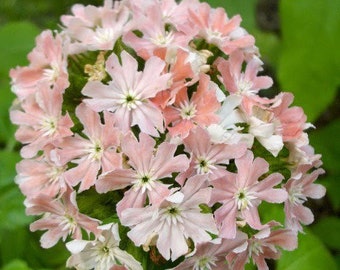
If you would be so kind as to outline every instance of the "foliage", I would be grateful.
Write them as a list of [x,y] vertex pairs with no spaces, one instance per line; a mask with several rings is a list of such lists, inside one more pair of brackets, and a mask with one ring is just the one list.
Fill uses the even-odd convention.
[[[340,143],[339,139],[340,127],[338,104],[334,103],[340,84],[340,54],[337,47],[340,42],[340,35],[335,32],[340,30],[340,18],[338,14],[340,7],[340,0],[327,0],[321,1],[299,0],[293,1],[281,0],[278,9],[281,25],[280,30],[275,27],[270,31],[259,26],[258,7],[272,1],[246,0],[209,0],[210,4],[215,7],[222,6],[226,8],[229,16],[240,13],[244,20],[242,24],[255,37],[266,67],[264,73],[268,72],[277,79],[273,91],[280,89],[293,92],[297,104],[303,106],[310,122],[318,124],[317,129],[310,132],[311,145],[315,146],[316,152],[323,154],[324,167],[327,172],[326,177],[320,180],[329,190],[325,200],[314,203],[316,222],[306,234],[300,236],[299,249],[294,252],[284,253],[282,258],[277,264],[276,269],[281,270],[326,269],[333,270],[340,266],[340,221],[339,217],[340,207],[340,170],[338,158],[340,153]],[[18,65],[26,65],[26,54],[33,48],[35,36],[44,28],[56,28],[60,15],[67,12],[74,2],[99,4],[103,1],[49,1],[35,0],[29,1],[2,0],[0,7],[1,18],[0,35],[0,57],[2,61],[0,68],[0,167],[0,266],[2,270],[63,269],[64,262],[68,255],[60,245],[50,250],[42,250],[38,244],[39,235],[30,233],[28,228],[31,218],[25,216],[22,196],[14,183],[15,165],[19,158],[18,149],[13,136],[15,129],[9,122],[8,110],[15,96],[10,91],[8,75],[9,69]]]

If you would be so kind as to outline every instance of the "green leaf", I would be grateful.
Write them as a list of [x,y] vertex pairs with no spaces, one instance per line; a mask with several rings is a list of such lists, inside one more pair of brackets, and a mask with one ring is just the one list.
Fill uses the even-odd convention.
[[340,218],[334,216],[331,216],[323,218],[311,228],[316,235],[324,242],[324,244],[330,248],[335,249],[340,251]]
[[15,259],[0,269],[3,270],[31,270],[30,266],[29,268],[27,264],[27,263],[21,260],[17,259]]
[[324,167],[325,167],[329,170],[336,172],[340,172],[339,160],[338,159],[340,155],[340,140],[338,139],[340,132],[340,120],[336,120],[338,121],[333,121],[328,125],[321,129],[317,129],[310,133],[309,137],[311,145],[315,148],[315,151],[322,154],[322,159],[324,163]]
[[66,261],[70,254],[66,248],[64,243],[61,239],[54,247],[47,249],[42,248],[39,241],[41,236],[43,232],[39,231],[34,233],[30,232],[29,234],[29,238],[26,244],[25,249],[26,253],[24,258],[33,269],[49,268],[56,270],[66,269]]
[[4,263],[9,263],[14,260],[18,258],[23,258],[23,257],[27,251],[26,251],[28,239],[29,239],[29,233],[27,228],[23,227],[19,228],[15,229],[17,230],[6,229],[2,229],[1,231],[0,248],[1,261]]
[[338,45],[340,42],[340,36],[336,31],[340,29],[340,17],[338,12],[340,8],[340,0],[334,0],[312,1],[308,0],[297,0],[293,1],[281,1],[280,10],[282,30],[282,55],[281,53],[278,69],[278,77],[283,90],[293,92],[296,104],[303,107],[310,121],[314,121],[327,107],[331,102],[335,96],[337,87],[340,83],[340,78],[338,74],[340,69],[340,55],[338,52]]
[[12,230],[16,228],[29,223],[33,219],[25,215],[25,208],[23,204],[24,197],[21,193],[18,187],[14,182],[14,179],[16,174],[15,167],[16,163],[20,160],[19,154],[15,152],[0,151],[0,167],[6,169],[0,170],[0,206],[1,204],[0,213],[0,228],[7,228]]
[[10,23],[0,27],[0,50],[0,57],[1,61],[0,70],[0,90],[1,94],[0,105],[0,144],[8,143],[12,137],[15,129],[9,120],[9,113],[8,111],[11,104],[14,99],[15,95],[11,92],[10,87],[9,70],[19,65],[24,65],[28,64],[27,58],[27,54],[31,51],[34,46],[34,38],[39,34],[39,29],[29,22],[18,22],[14,23]]
[[25,225],[32,221],[32,217],[25,216],[25,208],[23,204],[24,198],[20,191],[18,187],[14,182],[14,178],[16,174],[15,168],[15,164],[20,160],[19,154],[15,152],[0,151],[0,167],[5,169],[0,170],[0,206],[1,204],[0,213],[0,229],[3,228],[14,229],[23,225]]
[[20,157],[19,153],[15,152],[4,151],[0,151],[0,168],[6,168],[0,170],[0,188],[1,188],[9,184],[14,183],[14,178],[16,174],[16,172],[15,167],[17,162],[20,161],[21,157]]
[[284,224],[285,216],[284,209],[282,204],[278,204],[270,203],[263,201],[259,206],[259,212],[261,216],[261,220],[263,224],[267,224],[266,223],[271,221],[274,220],[281,223],[282,224]]
[[39,34],[40,30],[35,26],[31,23],[27,22],[15,22],[13,23],[9,23],[5,25],[0,28],[0,40],[3,40],[0,44],[0,56],[2,61],[2,65],[0,65],[0,71],[1,77],[5,76],[8,77],[9,68],[14,67],[18,65],[28,65],[27,54],[31,51],[34,46],[35,41],[35,37]]
[[255,22],[255,8],[257,1],[258,0],[236,0],[238,1],[232,0],[210,0],[205,2],[209,3],[213,8],[222,7],[225,9],[228,16],[230,18],[235,15],[239,14],[242,18],[242,21],[241,26],[247,30],[251,35],[252,33],[250,32],[254,31],[256,23]]
[[25,213],[25,208],[23,204],[24,196],[20,192],[16,185],[9,185],[4,188],[1,188],[0,201],[1,208],[0,211],[0,228],[4,228],[13,230],[24,225],[28,224],[32,221],[32,217],[26,216]]
[[322,154],[323,167],[325,168],[326,172],[326,178],[321,179],[320,183],[325,185],[327,189],[327,194],[335,210],[340,209],[340,180],[340,168],[339,164],[340,148],[340,140],[335,138],[338,138],[340,133],[340,120],[332,122],[328,125],[321,129],[317,129],[310,133],[309,137],[311,145],[315,148],[316,153]]
[[320,239],[314,235],[309,230],[305,230],[306,234],[299,234],[299,244],[297,249],[293,251],[284,251],[282,255],[277,264],[277,270],[321,270],[319,269],[336,270],[337,268],[336,264],[329,251],[325,247]]

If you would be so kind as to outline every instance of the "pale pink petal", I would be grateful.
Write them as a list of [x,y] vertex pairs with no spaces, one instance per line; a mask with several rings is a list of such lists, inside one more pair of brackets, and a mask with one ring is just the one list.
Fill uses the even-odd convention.
[[136,174],[134,171],[130,170],[120,169],[116,169],[116,170],[100,175],[96,183],[96,188],[97,192],[102,193],[104,193],[113,190],[122,189],[130,185],[133,180],[136,179]]

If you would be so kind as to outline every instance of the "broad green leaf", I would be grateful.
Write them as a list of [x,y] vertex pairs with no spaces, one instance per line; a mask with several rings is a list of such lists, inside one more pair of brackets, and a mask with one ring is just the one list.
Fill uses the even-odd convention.
[[329,171],[340,172],[339,160],[340,152],[340,142],[339,138],[340,130],[340,120],[332,122],[326,126],[321,129],[317,129],[310,133],[309,137],[311,145],[315,148],[316,153],[322,153],[322,159],[324,163],[324,167]]
[[15,167],[17,162],[20,161],[21,157],[20,157],[19,153],[15,152],[5,151],[0,151],[0,168],[4,168],[0,170],[0,188],[4,187],[10,184],[13,184],[16,173]]
[[7,264],[3,267],[2,266],[1,270],[31,270],[30,266],[29,268],[26,262],[19,259],[16,259]]
[[[258,30],[253,32],[255,33],[249,33],[254,35],[256,39],[255,43],[258,48],[261,55],[261,59],[266,63],[270,64],[272,67],[277,66],[278,58],[278,56],[280,52],[281,47],[280,46],[280,41],[278,36],[272,33],[267,32],[263,32]],[[273,75],[262,72],[261,76],[262,75],[272,76]]]
[[257,1],[255,0],[236,0],[238,1],[232,0],[210,0],[205,2],[209,3],[213,8],[222,7],[225,9],[228,16],[230,18],[235,15],[239,14],[242,18],[242,21],[241,26],[247,30],[251,35],[252,33],[250,32],[254,31],[255,27],[255,6]]
[[3,80],[1,78],[1,74],[0,77],[0,97],[1,95],[0,104],[0,131],[1,129],[0,136],[0,142],[2,145],[6,145],[6,148],[9,149],[14,146],[12,142],[12,146],[8,145],[13,141],[13,135],[16,128],[15,126],[11,124],[9,117],[9,108],[11,104],[15,97],[15,96],[10,90],[9,79]]
[[261,218],[262,223],[265,224],[273,220],[274,220],[281,223],[282,224],[284,224],[285,216],[283,205],[281,204],[268,203],[264,201],[259,205],[259,211]]
[[334,173],[330,172],[328,174],[327,170],[326,172],[328,176],[324,178],[321,179],[320,183],[322,183],[326,188],[327,192],[326,194],[328,198],[329,198],[333,208],[333,210],[338,211],[340,210],[340,195],[339,197],[340,191],[340,175],[339,171]]
[[43,232],[39,231],[34,233],[30,232],[29,234],[29,238],[25,249],[26,253],[24,258],[33,269],[51,268],[57,270],[66,269],[66,261],[70,254],[66,248],[64,242],[60,240],[56,245],[51,248],[47,249],[42,248],[39,241],[41,236]]
[[0,229],[4,228],[13,230],[24,225],[28,224],[32,221],[32,217],[26,216],[25,213],[25,208],[23,204],[24,196],[20,192],[17,186],[13,184],[14,185],[9,185],[1,188],[0,197],[0,206],[1,204],[0,213]]
[[15,229],[17,230],[6,229],[2,229],[1,231],[0,249],[1,261],[4,263],[9,263],[17,258],[23,258],[23,257],[27,252],[26,250],[29,237],[29,233],[27,228],[23,227],[19,228]]
[[316,153],[322,154],[323,167],[325,168],[326,174],[326,178],[321,178],[319,182],[325,185],[327,189],[327,196],[329,197],[335,211],[336,210],[340,209],[340,168],[339,164],[340,148],[340,140],[338,139],[340,132],[340,120],[332,122],[328,125],[321,129],[317,129],[312,132],[309,137],[311,145],[315,148]]
[[312,229],[315,235],[317,235],[325,244],[327,246],[330,248],[335,249],[340,251],[340,218],[333,216],[328,216],[330,217],[321,218],[319,222],[314,225],[313,225]]
[[0,151],[0,166],[4,169],[0,171],[0,206],[1,204],[0,213],[0,229],[3,228],[14,229],[21,226],[29,223],[33,218],[25,216],[25,208],[23,204],[24,198],[20,191],[18,186],[14,182],[14,178],[16,174],[15,167],[16,163],[20,160],[19,154],[15,152]]
[[40,30],[35,26],[31,23],[27,22],[15,22],[13,23],[9,23],[5,25],[0,28],[0,40],[3,42],[0,42],[0,55],[2,62],[0,66],[0,71],[1,77],[8,77],[8,72],[10,68],[15,67],[19,65],[28,65],[27,54],[33,49],[35,42],[35,37],[39,34]]
[[321,1],[299,0],[291,1],[281,0],[280,10],[282,30],[282,55],[281,53],[278,69],[278,76],[283,90],[292,92],[295,96],[295,103],[303,107],[308,117],[309,121],[314,121],[325,109],[331,102],[335,96],[337,87],[340,83],[340,55],[338,52],[338,45],[340,42],[340,36],[338,32],[340,28],[340,18],[339,14],[340,6],[340,0],[325,0]]
[[284,251],[282,255],[277,264],[277,270],[318,270],[323,269],[332,270],[336,270],[337,268],[336,264],[333,258],[329,252],[325,247],[320,239],[314,235],[312,233],[310,230],[305,230],[306,234],[299,234],[299,245],[297,249],[293,251]]
[[15,167],[16,163],[20,160],[19,154],[15,152],[0,151],[0,167],[3,168],[0,172],[0,206],[1,204],[0,213],[0,229],[4,228],[13,229],[29,223],[33,218],[25,216],[25,208],[23,204],[24,198],[14,180],[16,174]]
[[340,255],[335,255],[335,257],[334,257],[337,264],[338,269],[340,269]]
[[1,27],[0,28],[0,57],[1,61],[0,70],[0,97],[1,95],[0,104],[0,143],[5,144],[10,141],[14,131],[14,126],[10,124],[8,111],[11,104],[15,97],[15,95],[11,92],[10,87],[9,71],[10,69],[20,65],[28,65],[27,54],[31,51],[34,46],[34,41],[39,32],[38,28],[28,22],[17,22],[15,23],[9,23]]

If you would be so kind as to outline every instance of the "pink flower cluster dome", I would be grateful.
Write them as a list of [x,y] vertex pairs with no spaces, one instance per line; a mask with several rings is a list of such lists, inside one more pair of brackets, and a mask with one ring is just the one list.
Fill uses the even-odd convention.
[[[292,106],[293,94],[283,92],[272,98],[259,95],[259,91],[270,88],[274,82],[269,76],[259,75],[263,66],[254,37],[241,27],[241,16],[229,18],[224,9],[211,7],[196,0],[184,0],[177,4],[174,0],[105,0],[103,7],[73,5],[72,14],[61,16],[62,28],[58,31],[45,30],[36,38],[36,47],[28,54],[29,66],[11,69],[12,90],[17,96],[10,113],[11,121],[18,126],[15,137],[22,144],[21,153],[22,159],[17,165],[16,181],[25,197],[26,214],[40,217],[30,226],[31,231],[42,230],[41,245],[45,248],[52,247],[61,239],[71,254],[66,267],[103,270],[118,269],[165,269],[223,269],[238,270],[253,262],[260,269],[268,269],[265,259],[279,259],[282,250],[297,249],[297,234],[303,231],[303,226],[313,222],[313,213],[304,203],[310,198],[317,199],[324,196],[326,188],[314,182],[322,173],[320,157],[309,144],[306,129],[313,125],[306,123],[306,116],[300,107]],[[281,210],[283,218],[263,216],[270,206]]]

